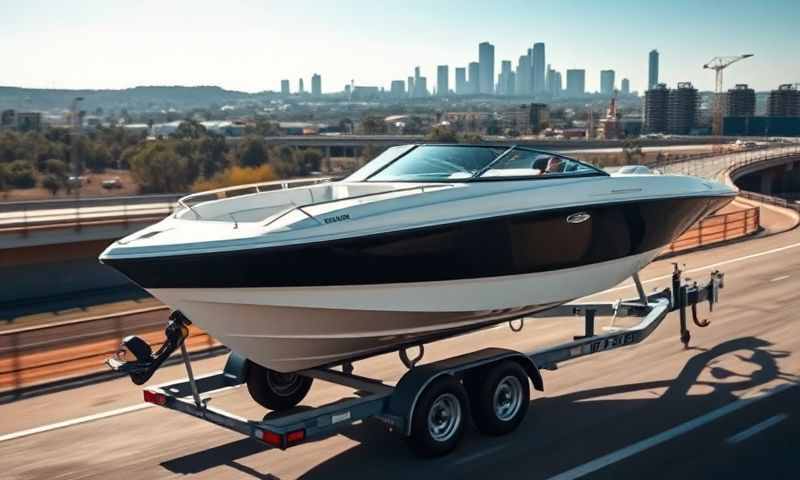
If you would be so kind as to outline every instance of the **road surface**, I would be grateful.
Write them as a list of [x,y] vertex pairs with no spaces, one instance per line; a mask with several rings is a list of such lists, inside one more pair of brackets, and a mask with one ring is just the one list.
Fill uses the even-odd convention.
[[[481,437],[471,428],[457,451],[444,458],[421,462],[409,453],[402,439],[374,420],[353,426],[340,435],[285,451],[272,450],[244,437],[179,413],[142,404],[140,389],[121,379],[0,405],[0,450],[4,478],[179,478],[190,474],[200,478],[552,478],[746,478],[796,478],[800,457],[800,325],[796,313],[800,307],[800,229],[655,262],[641,273],[647,289],[667,286],[671,260],[686,264],[689,276],[699,279],[714,267],[726,272],[726,285],[709,329],[693,328],[692,349],[684,350],[679,342],[677,320],[674,314],[644,344],[566,363],[556,372],[544,372],[545,393],[535,393],[528,417],[514,434],[496,438]],[[526,350],[562,341],[581,331],[581,320],[551,319],[528,322],[522,334],[512,334],[505,325],[427,346],[427,361],[492,345]],[[405,370],[394,354],[356,363],[356,373],[395,382]],[[211,403],[252,419],[266,413],[249,398],[244,388],[223,393]],[[305,403],[318,406],[348,392],[345,388],[317,382]],[[225,358],[217,357],[196,362],[196,373],[220,369]],[[161,370],[153,381],[161,382],[185,376],[178,365]],[[628,285],[592,297],[612,299],[634,294]]]

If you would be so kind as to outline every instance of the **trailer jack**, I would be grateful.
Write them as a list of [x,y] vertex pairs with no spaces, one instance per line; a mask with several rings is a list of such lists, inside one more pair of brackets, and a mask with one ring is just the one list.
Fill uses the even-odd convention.
[[125,373],[129,375],[134,384],[141,385],[148,381],[156,371],[177,348],[185,349],[184,342],[190,332],[188,328],[191,323],[180,311],[175,311],[169,316],[169,321],[165,329],[165,339],[160,348],[154,354],[149,344],[139,337],[134,335],[125,337],[116,353],[105,362],[111,369]]

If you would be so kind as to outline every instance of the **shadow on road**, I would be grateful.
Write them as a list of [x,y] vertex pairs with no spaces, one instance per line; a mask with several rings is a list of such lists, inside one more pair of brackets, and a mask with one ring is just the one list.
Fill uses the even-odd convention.
[[[698,352],[689,359],[675,379],[611,386],[533,400],[527,417],[516,432],[504,437],[482,437],[469,428],[458,451],[446,457],[432,460],[418,460],[407,449],[401,436],[388,433],[385,426],[376,421],[369,421],[343,430],[341,434],[356,441],[358,445],[312,468],[302,477],[309,479],[365,477],[386,479],[393,478],[470,476],[468,468],[473,460],[485,456],[483,467],[493,464],[492,456],[510,455],[515,470],[546,477],[585,461],[599,448],[604,452],[614,445],[625,446],[642,438],[665,430],[738,398],[738,393],[778,379],[797,381],[794,377],[779,371],[777,360],[789,356],[788,352],[770,350],[771,343],[755,337],[746,337],[722,343],[710,349],[692,349]],[[255,478],[276,478],[240,464],[237,460],[269,449],[253,440],[245,439],[161,463],[170,472],[182,474],[198,473],[217,466],[227,465]],[[722,357],[730,354],[753,367],[746,373],[735,372],[717,365]],[[633,398],[608,399],[614,395],[637,393]],[[701,375],[707,367],[712,380],[702,380]],[[292,450],[274,457],[276,462],[284,455],[292,455]],[[690,394],[690,390],[699,388],[700,394]],[[485,472],[475,475],[485,477]]]

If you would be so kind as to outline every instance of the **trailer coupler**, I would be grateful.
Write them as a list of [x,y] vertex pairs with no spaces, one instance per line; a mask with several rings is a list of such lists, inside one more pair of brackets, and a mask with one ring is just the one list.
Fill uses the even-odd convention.
[[157,370],[175,350],[183,346],[185,340],[188,336],[190,321],[179,311],[173,311],[170,316],[165,331],[165,340],[157,351],[153,352],[149,344],[139,337],[134,335],[128,336],[124,338],[118,350],[106,363],[113,370],[127,373],[135,385],[141,385],[148,381]]

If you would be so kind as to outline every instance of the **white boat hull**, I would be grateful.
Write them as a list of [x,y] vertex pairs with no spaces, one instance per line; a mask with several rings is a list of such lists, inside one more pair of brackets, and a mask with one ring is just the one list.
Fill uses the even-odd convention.
[[528,315],[612,287],[638,271],[655,258],[661,248],[639,254],[574,268],[537,273],[462,280],[330,287],[226,288],[165,288],[148,290],[157,298],[176,309],[231,349],[257,363],[282,372],[292,372],[369,356],[452,332],[472,330],[508,319]]

